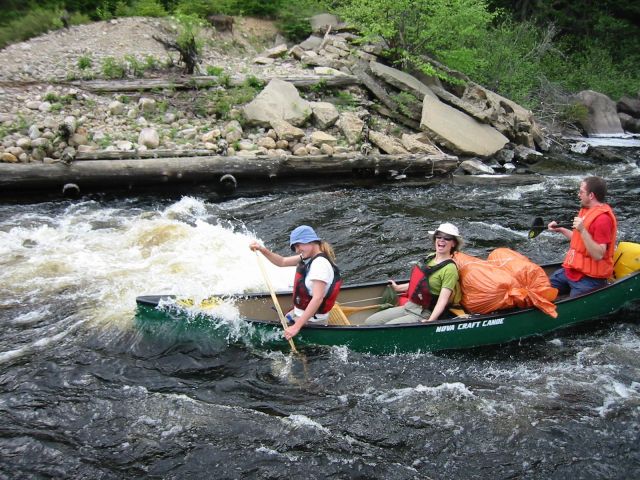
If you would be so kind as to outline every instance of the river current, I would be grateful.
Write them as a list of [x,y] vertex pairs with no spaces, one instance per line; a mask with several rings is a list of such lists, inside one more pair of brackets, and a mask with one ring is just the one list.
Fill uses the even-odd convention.
[[[581,177],[598,174],[609,180],[609,200],[619,218],[619,239],[639,242],[640,174],[636,158],[625,152],[618,163],[570,162],[538,184],[523,186],[459,186],[446,183],[429,187],[405,187],[401,182],[376,187],[275,189],[259,196],[239,195],[224,200],[213,194],[172,195],[166,192],[136,197],[93,195],[74,200],[4,202],[0,208],[0,478],[162,479],[357,479],[507,479],[631,479],[640,477],[640,326],[638,308],[625,310],[612,318],[541,339],[473,351],[375,356],[337,348],[305,348],[301,359],[280,351],[258,349],[237,338],[230,341],[203,334],[177,339],[146,335],[135,327],[135,296],[171,292],[200,298],[215,293],[266,291],[257,262],[247,245],[254,239],[285,255],[289,231],[299,224],[310,224],[333,245],[347,283],[408,275],[410,264],[428,249],[427,232],[446,220],[459,226],[466,242],[465,252],[484,257],[495,247],[510,247],[541,263],[560,260],[568,244],[547,231],[531,241],[526,234],[534,217],[568,222],[578,209],[577,191]],[[276,289],[291,285],[292,271],[267,267]]]

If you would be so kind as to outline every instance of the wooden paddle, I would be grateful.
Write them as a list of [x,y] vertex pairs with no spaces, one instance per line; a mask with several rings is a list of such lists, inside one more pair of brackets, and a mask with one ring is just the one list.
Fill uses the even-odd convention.
[[[532,239],[538,236],[542,231],[547,230],[547,223],[546,225],[541,217],[536,217],[534,220],[530,230],[528,234],[528,239]],[[561,228],[573,229],[573,225],[560,224],[556,227]]]
[[[272,285],[269,278],[268,274],[265,268],[261,257],[258,251],[255,251],[259,266],[263,276],[265,282],[270,292],[271,297],[277,312],[282,325],[285,330],[288,326],[288,324],[283,313]],[[292,339],[288,339],[292,352],[297,354],[298,352]]]

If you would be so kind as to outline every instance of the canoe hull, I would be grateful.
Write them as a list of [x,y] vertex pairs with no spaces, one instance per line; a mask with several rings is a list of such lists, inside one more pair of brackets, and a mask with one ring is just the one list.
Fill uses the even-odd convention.
[[[640,299],[640,272],[636,272],[602,289],[577,297],[557,301],[558,318],[553,318],[534,308],[505,311],[487,315],[474,315],[429,323],[367,326],[307,326],[294,338],[297,345],[345,346],[355,351],[383,354],[451,350],[503,344],[526,338],[546,335],[552,332],[610,315],[627,305],[639,303]],[[258,294],[247,301],[251,311],[264,313],[268,318],[260,319],[248,312],[242,312],[247,324],[251,327],[248,334],[254,343],[266,346],[286,348],[287,344],[282,338],[281,324],[273,322],[275,315],[268,295]],[[137,320],[139,325],[149,326],[161,323],[171,316],[172,324],[187,328],[204,328],[211,323],[211,318],[204,314],[192,316],[188,323],[180,323],[180,312],[174,309],[171,313],[161,311],[154,307],[163,296],[138,297]],[[371,299],[371,292],[382,292],[385,282],[346,287],[340,297],[343,301],[359,297]],[[290,301],[290,293],[282,292],[277,295],[284,309]],[[218,323],[215,330],[221,331]]]

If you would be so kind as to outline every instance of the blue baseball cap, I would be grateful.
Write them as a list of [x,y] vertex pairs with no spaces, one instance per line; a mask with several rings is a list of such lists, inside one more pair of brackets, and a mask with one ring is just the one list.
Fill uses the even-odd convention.
[[291,232],[290,237],[290,246],[292,250],[295,250],[295,244],[302,243],[309,243],[321,240],[311,226],[303,225],[297,227]]

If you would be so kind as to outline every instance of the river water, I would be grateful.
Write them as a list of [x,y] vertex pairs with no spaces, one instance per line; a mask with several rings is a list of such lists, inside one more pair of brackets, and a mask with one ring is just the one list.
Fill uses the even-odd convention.
[[[513,478],[552,479],[628,479],[640,477],[640,328],[638,309],[629,309],[603,322],[520,344],[463,352],[378,356],[356,353],[343,348],[306,348],[302,358],[249,346],[239,338],[229,342],[202,334],[178,339],[145,335],[134,327],[136,295],[172,292],[203,297],[213,292],[265,291],[260,271],[248,244],[255,237],[282,254],[286,253],[289,230],[308,222],[334,246],[347,283],[408,275],[409,264],[427,249],[426,232],[444,220],[456,223],[464,234],[467,253],[484,256],[495,247],[508,246],[541,263],[559,260],[568,245],[547,231],[532,241],[526,236],[533,217],[569,221],[576,211],[579,180],[590,173],[609,179],[611,203],[618,215],[620,239],[639,242],[640,173],[636,154],[625,152],[619,162],[600,164],[568,159],[541,183],[522,187],[436,185],[428,188],[387,185],[371,188],[300,188],[221,200],[213,194],[125,197],[94,195],[75,200],[5,202],[0,208],[0,478],[70,478],[265,479],[288,478],[456,479]],[[285,289],[291,282],[291,271],[268,266],[274,286]]]

